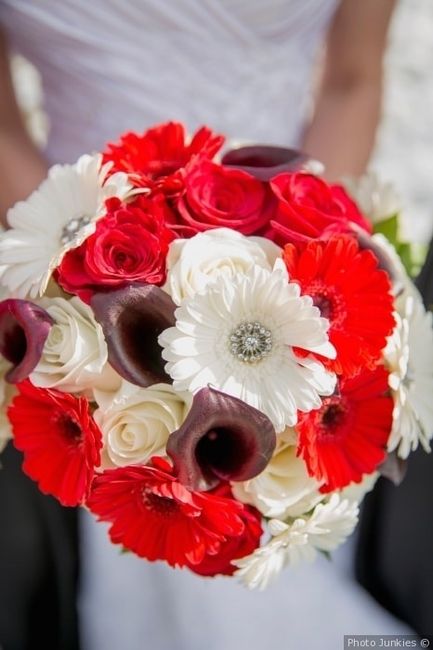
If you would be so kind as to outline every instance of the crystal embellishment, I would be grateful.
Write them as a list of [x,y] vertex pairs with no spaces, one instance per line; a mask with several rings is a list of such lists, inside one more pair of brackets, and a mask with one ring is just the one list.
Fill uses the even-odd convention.
[[60,240],[63,245],[67,245],[72,243],[77,237],[77,236],[84,227],[91,223],[91,218],[86,215],[72,219],[63,227]]
[[263,326],[262,324],[257,322],[246,322],[242,323],[235,329],[231,333],[229,337],[229,347],[230,351],[238,360],[248,363],[254,363],[260,361],[271,352],[273,343],[271,331]]

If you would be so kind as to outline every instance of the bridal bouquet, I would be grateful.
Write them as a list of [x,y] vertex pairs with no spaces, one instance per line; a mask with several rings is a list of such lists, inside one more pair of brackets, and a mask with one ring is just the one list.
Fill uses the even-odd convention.
[[55,165],[38,190],[9,210],[9,228],[0,238],[0,272],[5,298],[0,304],[1,398],[14,445],[23,452],[23,468],[44,493],[53,495],[65,506],[83,505],[108,526],[112,542],[151,561],[160,560],[205,576],[236,574],[247,586],[264,588],[283,566],[330,552],[343,542],[356,526],[359,502],[381,473],[399,481],[407,455],[420,444],[428,451],[433,429],[433,323],[393,247],[372,225],[341,185],[330,185],[312,172],[307,158],[280,147],[242,147],[216,159],[224,139],[203,127],[189,141],[180,123],[166,123],[140,134],[127,133],[100,154],[82,156],[75,165]]

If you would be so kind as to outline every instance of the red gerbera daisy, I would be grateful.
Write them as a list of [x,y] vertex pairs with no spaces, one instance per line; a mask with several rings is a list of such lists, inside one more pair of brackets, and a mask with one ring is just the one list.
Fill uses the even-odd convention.
[[128,172],[136,186],[144,186],[160,190],[168,195],[177,194],[182,188],[182,178],[179,172],[190,160],[194,155],[198,154],[205,158],[212,159],[224,142],[223,136],[214,134],[209,128],[203,127],[196,132],[189,143],[187,140],[184,126],[180,123],[168,122],[149,129],[141,135],[133,132],[128,132],[122,136],[119,143],[109,143],[103,155],[103,162],[114,162],[110,173],[118,171]]
[[[218,551],[216,554],[207,554],[201,563],[188,565],[191,570],[196,573],[204,576],[227,575],[232,575],[236,570],[236,566],[232,565],[232,561],[246,556],[252,553],[259,545],[263,530],[261,524],[261,514],[254,507],[245,505],[241,514],[245,527],[244,533],[240,536],[227,538],[226,542],[222,542]],[[231,489],[225,484],[213,491],[212,494],[225,497],[232,498]]]
[[387,395],[388,387],[388,372],[381,366],[372,371],[365,371],[353,378],[340,381],[340,394],[324,399],[321,408],[306,414],[300,413],[297,428],[299,435],[298,454],[305,460],[309,474],[325,484],[321,488],[322,492],[327,492],[342,488],[352,482],[360,482],[365,474],[370,474],[384,461],[386,454],[385,449],[392,425],[393,400]]
[[320,359],[326,366],[339,374],[353,376],[366,367],[372,369],[380,361],[387,337],[391,334],[395,325],[390,281],[386,272],[379,269],[377,259],[370,250],[361,250],[355,238],[342,234],[326,241],[320,240],[312,241],[304,246],[296,247],[292,244],[286,245],[283,256],[291,280],[299,283],[302,293],[311,296],[323,315],[330,320],[329,337],[337,352],[336,360]]
[[94,479],[88,503],[90,510],[102,520],[112,523],[109,531],[111,542],[117,543],[151,561],[164,560],[172,566],[199,565],[208,554],[216,555],[225,541],[243,535],[245,529],[243,505],[235,500],[210,493],[190,491],[173,476],[171,464],[161,458],[152,458],[152,466],[130,466],[105,471]]
[[54,495],[64,506],[74,506],[82,503],[88,493],[95,469],[100,463],[100,452],[102,445],[101,432],[90,414],[88,401],[82,397],[78,398],[66,393],[51,389],[44,389],[33,386],[28,380],[18,385],[20,393],[13,401],[8,410],[8,416],[11,423],[15,447],[24,453],[23,471],[37,483],[42,492]]

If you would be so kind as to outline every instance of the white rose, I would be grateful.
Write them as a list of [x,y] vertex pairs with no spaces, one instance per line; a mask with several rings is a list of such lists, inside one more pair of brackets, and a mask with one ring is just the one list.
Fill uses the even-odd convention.
[[281,256],[281,249],[270,241],[259,237],[249,238],[235,231],[225,228],[219,228],[197,234],[189,240],[181,239],[175,240],[170,246],[167,261],[168,274],[166,283],[163,288],[178,306],[186,297],[191,297],[197,292],[202,290],[209,281],[222,274],[232,277],[247,272],[254,264],[271,271],[275,259]]
[[286,429],[279,437],[279,443],[273,457],[264,471],[253,479],[242,483],[233,483],[232,487],[235,497],[242,502],[253,505],[265,516],[275,518],[297,517],[307,512],[323,499],[323,495],[319,491],[320,484],[313,478],[309,477],[305,464],[302,459],[296,456],[296,433],[291,429]]
[[347,499],[352,502],[360,503],[364,498],[374,487],[377,481],[380,476],[379,472],[374,472],[371,474],[366,474],[359,483],[352,482],[340,491],[340,499]]
[[0,452],[3,450],[7,442],[12,436],[11,428],[9,420],[7,416],[7,408],[17,392],[16,387],[5,381],[4,377],[6,373],[11,366],[11,364],[2,357],[0,355]]
[[122,380],[107,362],[108,354],[107,347],[101,326],[96,322],[92,310],[77,297],[67,300],[61,297],[43,299],[38,303],[48,312],[55,322],[51,329],[44,346],[42,356],[37,366],[30,376],[31,382],[36,386],[47,388],[54,388],[71,393],[85,391],[95,388],[104,391],[115,391],[119,386]]
[[141,388],[124,381],[119,391],[107,409],[100,407],[94,412],[94,418],[103,433],[105,459],[102,465],[109,466],[110,462],[117,466],[122,466],[147,462],[152,455],[165,455],[165,448],[169,435],[181,426],[190,407],[192,396],[176,393],[170,384],[156,384],[146,388]]

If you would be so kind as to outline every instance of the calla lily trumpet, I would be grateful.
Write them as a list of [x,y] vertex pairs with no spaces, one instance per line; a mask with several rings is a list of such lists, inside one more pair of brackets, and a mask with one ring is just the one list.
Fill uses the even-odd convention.
[[107,344],[109,362],[120,375],[131,383],[144,387],[161,382],[172,383],[164,369],[165,363],[161,356],[161,348],[158,343],[158,337],[161,332],[175,323],[174,313],[176,306],[170,297],[158,287],[150,284],[137,284],[114,291],[93,294],[91,305],[97,321],[101,324]]
[[226,152],[222,159],[222,165],[235,167],[249,173],[253,176],[262,181],[268,181],[279,173],[291,171],[298,171],[313,161],[305,154],[296,150],[284,147],[269,145],[249,145],[232,149]]
[[10,383],[18,383],[27,378],[36,367],[42,355],[44,345],[54,321],[44,309],[29,301],[18,299],[8,299],[0,302],[0,352],[6,360],[13,364],[5,376],[6,380]]
[[182,426],[170,436],[167,445],[167,453],[173,461],[175,470],[181,483],[194,490],[206,490],[214,487],[223,481],[243,481],[253,478],[264,470],[272,456],[276,445],[276,437],[274,427],[266,415],[237,398],[208,387],[198,391],[194,397],[192,406]]

